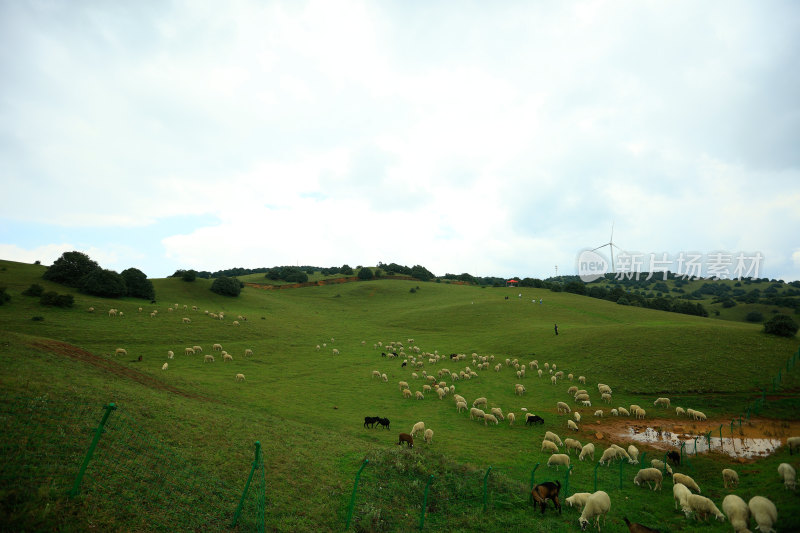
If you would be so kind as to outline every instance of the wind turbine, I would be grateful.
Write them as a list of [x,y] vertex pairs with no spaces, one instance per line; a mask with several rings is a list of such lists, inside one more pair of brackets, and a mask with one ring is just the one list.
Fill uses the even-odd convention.
[[613,243],[614,222],[612,220],[612,224],[610,241],[592,250],[595,251],[605,247],[609,247],[610,254],[611,258],[611,269],[612,273],[615,273],[614,258],[613,251],[614,253],[614,248],[621,249]]

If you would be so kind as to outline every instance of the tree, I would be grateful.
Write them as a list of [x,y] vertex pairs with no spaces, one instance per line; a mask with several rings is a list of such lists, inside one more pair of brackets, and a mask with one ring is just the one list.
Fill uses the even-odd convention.
[[423,266],[419,265],[414,265],[411,269],[410,273],[412,277],[420,280],[421,281],[428,281],[435,277],[430,271]]
[[762,313],[758,311],[751,311],[745,316],[746,321],[751,322],[762,322],[764,318]]
[[73,306],[74,302],[74,297],[70,294],[59,294],[54,291],[49,291],[41,294],[40,303],[43,305],[67,308]]
[[88,255],[77,251],[63,253],[61,257],[54,262],[44,273],[42,278],[51,281],[72,287],[79,287],[82,278],[99,267],[98,263],[90,259]]
[[215,279],[210,288],[211,291],[221,295],[236,297],[241,293],[241,284],[239,280],[235,278],[225,277],[220,277]]
[[10,295],[8,295],[6,291],[8,289],[5,287],[0,287],[0,305],[4,305],[3,304],[11,299]]
[[42,286],[34,283],[29,288],[22,292],[23,295],[35,297],[39,297],[43,294],[44,290]]
[[374,274],[370,268],[368,267],[363,267],[359,270],[358,275],[358,279],[361,280],[370,280],[374,278]]
[[783,314],[776,314],[775,316],[764,324],[764,332],[770,334],[786,337],[794,337],[800,327],[790,316]]
[[128,291],[125,280],[121,275],[114,271],[103,269],[99,267],[82,277],[80,282],[79,289],[83,292],[89,294],[103,297],[116,298],[127,295]]
[[194,270],[190,269],[183,272],[181,276],[181,279],[186,282],[193,282],[195,281],[197,276],[197,272]]
[[128,296],[150,300],[155,299],[155,291],[152,283],[143,272],[135,268],[128,268],[120,274],[125,281]]
[[352,268],[349,265],[345,264],[340,268],[340,272],[345,275],[351,276],[354,272]]

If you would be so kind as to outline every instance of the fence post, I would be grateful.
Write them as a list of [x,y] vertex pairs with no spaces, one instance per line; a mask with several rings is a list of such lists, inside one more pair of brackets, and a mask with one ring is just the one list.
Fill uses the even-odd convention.
[[423,529],[427,505],[427,500],[430,486],[433,480],[434,476],[435,475],[431,474],[426,485],[422,505],[421,515],[420,519],[419,528],[421,530]]
[[682,440],[680,448],[681,462],[682,463],[684,462],[684,458],[688,459],[688,453],[685,453],[686,442]]
[[532,470],[531,473],[530,489],[529,496],[529,502],[533,502],[532,494],[533,486],[534,488],[535,473],[537,469],[540,465],[540,463],[536,463],[536,464]]
[[594,492],[598,491],[597,490],[597,470],[601,463],[598,461],[599,462],[595,465],[594,472]]
[[493,467],[489,466],[484,477],[483,488],[483,511],[485,512],[487,509],[487,501],[488,481],[488,477]]
[[665,477],[667,476],[667,466],[668,454],[666,451],[665,453],[662,461],[664,465],[663,467],[662,476]]
[[255,441],[255,457],[244,489],[232,521],[231,527],[235,527],[241,512],[245,498],[252,480],[255,471],[260,464],[261,453],[260,455],[261,448],[260,441]]
[[348,510],[345,530],[349,529],[349,527],[355,502],[356,493],[361,473],[364,468],[368,463],[368,459],[365,458],[355,477],[354,487],[352,492]]
[[711,434],[713,430],[709,430],[706,434],[706,438],[708,450],[710,453],[711,449]]
[[646,467],[647,463],[646,462],[647,451],[643,452],[639,460],[639,462],[642,467]]
[[620,459],[619,478],[619,483],[620,481],[619,488],[622,489],[623,487],[623,471],[625,463],[624,457]]
[[112,411],[118,409],[113,401],[104,407],[105,411],[98,426],[82,463],[77,474],[72,488],[69,493],[69,497],[74,497],[78,494],[82,480],[89,462],[104,431],[104,427]]
[[696,437],[694,437],[694,455],[697,455],[697,439],[700,437],[698,436]]
[[565,482],[564,487],[565,485],[564,494],[564,498],[567,498],[569,495],[569,480],[571,472],[574,467],[574,465],[570,465],[566,473],[565,478]]

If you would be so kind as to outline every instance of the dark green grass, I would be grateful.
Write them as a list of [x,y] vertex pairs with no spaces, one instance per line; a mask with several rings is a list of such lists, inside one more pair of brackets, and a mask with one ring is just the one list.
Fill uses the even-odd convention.
[[[182,457],[232,486],[243,485],[256,439],[262,442],[267,470],[267,525],[275,531],[341,531],[354,476],[364,457],[371,458],[357,502],[355,519],[362,530],[401,531],[418,524],[422,493],[430,473],[435,475],[427,529],[439,531],[575,530],[578,513],[565,509],[564,515],[539,517],[526,502],[531,469],[538,463],[537,480],[553,478],[539,449],[545,428],[566,437],[565,420],[554,413],[557,400],[568,400],[566,380],[555,385],[529,371],[522,381],[509,369],[478,371],[478,378],[455,382],[457,392],[469,400],[486,395],[491,405],[522,415],[521,406],[545,416],[547,427],[486,427],[456,412],[452,399],[403,400],[396,382],[404,379],[417,391],[423,386],[398,359],[382,358],[374,343],[413,339],[428,352],[494,355],[492,366],[509,358],[557,363],[560,370],[584,376],[595,407],[582,410],[585,418],[577,439],[586,442],[605,425],[591,420],[594,409],[641,403],[653,417],[652,401],[658,396],[669,395],[675,404],[702,410],[710,417],[726,421],[744,411],[798,347],[797,340],[764,336],[759,325],[707,319],[628,307],[589,298],[534,289],[512,290],[394,280],[365,282],[274,291],[245,288],[239,298],[222,297],[209,291],[210,281],[154,280],[158,304],[132,299],[110,300],[88,297],[40,280],[44,268],[1,261],[0,284],[8,287],[13,300],[0,308],[0,382],[3,392],[26,396],[46,394],[55,401],[118,402],[130,417]],[[635,467],[626,467],[624,489],[620,492],[618,468],[600,470],[600,488],[608,487],[613,502],[608,531],[620,530],[623,516],[664,529],[728,530],[728,524],[692,525],[672,509],[670,484],[657,496],[631,485]],[[26,505],[60,510],[17,518],[25,529],[82,529],[89,524],[119,530],[146,529],[146,519],[119,523],[113,499],[107,506],[92,507],[33,494]],[[778,504],[781,530],[800,529],[789,510],[796,509],[796,496],[784,492],[777,478],[777,464],[790,458],[782,448],[776,457],[737,467],[743,482],[739,495],[765,494]],[[140,380],[33,346],[41,339],[57,339],[85,349],[117,368],[146,377]],[[695,479],[721,504],[721,470],[733,461],[713,453],[693,461]],[[798,370],[788,373],[769,403],[769,416],[797,420]],[[51,309],[19,294],[32,283],[76,295],[75,309]],[[412,452],[398,450],[396,435],[420,419],[435,431],[433,446],[419,442]],[[233,362],[202,363],[202,356],[183,356],[185,346],[201,345],[208,354],[217,342],[235,357]],[[571,490],[593,490],[593,465],[577,462],[571,480]],[[487,514],[472,495],[490,465],[493,490]],[[392,419],[392,431],[363,429],[363,416],[383,415]],[[596,383],[608,383],[614,391],[614,405],[599,404]],[[459,363],[424,364],[428,372],[474,366],[470,357]],[[513,384],[520,381],[529,389],[524,397],[514,396]],[[388,383],[370,378],[373,369],[388,374]],[[109,318],[110,306],[124,311],[124,318]],[[227,314],[222,322],[204,315],[204,311]],[[117,347],[126,348],[128,356],[112,356]],[[233,379],[240,371],[248,377],[244,384]],[[253,358],[243,358],[247,347],[254,351]],[[167,350],[175,351],[175,360],[166,359]],[[232,326],[238,314],[248,319]],[[552,333],[557,321],[561,335]],[[166,311],[175,302],[180,310]]]

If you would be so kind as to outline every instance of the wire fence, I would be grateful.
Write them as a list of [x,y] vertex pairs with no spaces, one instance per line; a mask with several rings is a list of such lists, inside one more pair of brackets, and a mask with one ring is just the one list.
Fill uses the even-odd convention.
[[113,404],[103,406],[75,401],[52,400],[45,395],[36,397],[0,396],[0,452],[3,458],[0,467],[0,521],[13,529],[29,529],[34,525],[47,528],[48,521],[59,520],[56,516],[46,516],[47,510],[56,513],[66,510],[79,515],[94,527],[110,530],[143,531],[264,531],[266,482],[263,462],[258,443],[249,473],[243,464],[241,483],[227,482],[196,464],[137,423],[130,413]]

